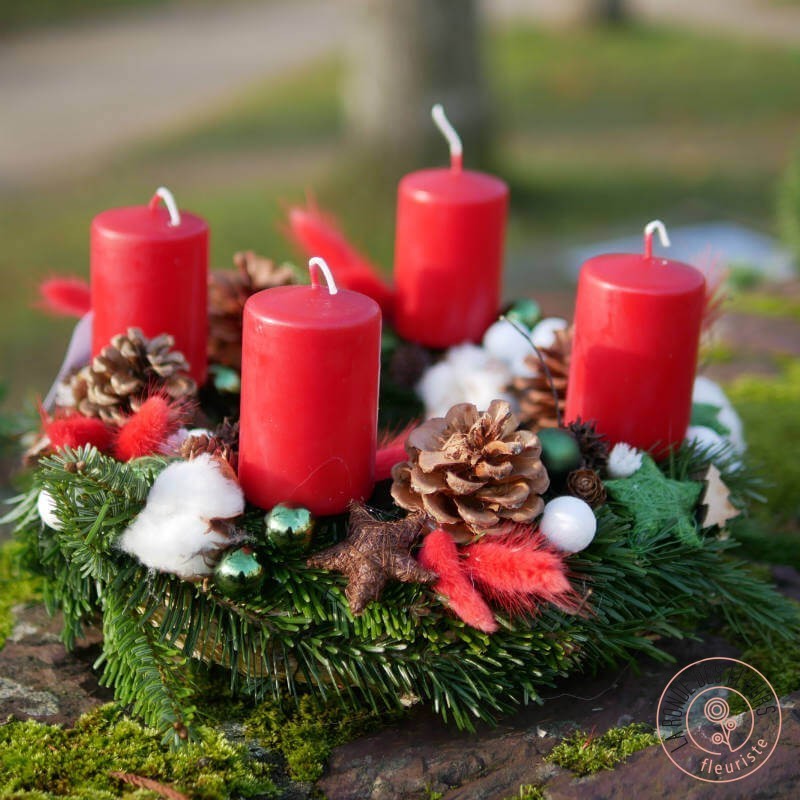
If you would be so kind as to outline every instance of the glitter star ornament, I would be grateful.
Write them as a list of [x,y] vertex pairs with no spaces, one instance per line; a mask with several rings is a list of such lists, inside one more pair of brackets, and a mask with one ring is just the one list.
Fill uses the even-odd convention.
[[369,603],[379,599],[387,582],[393,580],[409,583],[430,583],[436,580],[436,574],[422,567],[411,555],[411,549],[422,531],[425,516],[420,513],[413,513],[396,522],[383,522],[373,518],[362,504],[352,503],[350,507],[348,536],[345,540],[325,550],[311,556],[306,562],[309,567],[339,572],[346,576],[348,582],[345,592],[351,610],[354,615],[360,615]]
[[624,506],[634,519],[635,532],[640,536],[655,535],[661,530],[672,528],[680,540],[696,544],[700,542],[694,516],[694,511],[703,488],[701,483],[693,481],[678,481],[667,478],[661,471],[650,456],[644,454],[640,468],[628,477],[605,481],[606,488],[610,497]]

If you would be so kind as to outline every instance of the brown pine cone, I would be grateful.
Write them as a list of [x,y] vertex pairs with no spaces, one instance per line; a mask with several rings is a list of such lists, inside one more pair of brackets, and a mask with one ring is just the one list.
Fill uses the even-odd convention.
[[113,337],[110,344],[102,349],[92,362],[70,378],[69,387],[77,410],[85,416],[98,417],[107,422],[120,423],[130,412],[138,410],[144,399],[155,392],[164,392],[173,399],[193,397],[197,390],[196,382],[188,375],[189,365],[182,353],[174,349],[174,337],[164,334],[148,339],[139,328],[129,328],[126,334]]
[[421,345],[411,342],[401,342],[393,354],[389,364],[389,377],[398,386],[411,389],[417,384],[426,370],[432,363],[433,359],[430,351]]
[[603,434],[597,433],[595,422],[584,422],[579,418],[567,426],[577,441],[581,453],[582,467],[600,472],[606,468],[610,450],[607,438]]
[[291,267],[284,265],[277,266],[272,260],[260,256],[250,251],[236,253],[233,258],[235,270],[217,270],[210,273],[208,298],[209,310],[209,333],[208,354],[210,362],[227,366],[237,369],[241,369],[242,319],[244,304],[251,295],[265,289],[297,283],[296,274]]
[[556,331],[554,346],[538,348],[547,370],[543,368],[542,363],[536,353],[530,354],[524,362],[534,375],[515,377],[509,389],[519,404],[519,417],[523,426],[534,431],[544,428],[559,427],[559,416],[563,417],[566,398],[572,340],[572,328]]
[[598,473],[592,469],[578,469],[569,473],[566,483],[567,491],[572,495],[584,501],[594,508],[604,504],[607,496],[605,487]]
[[535,433],[518,429],[518,421],[506,401],[494,400],[486,412],[478,412],[474,405],[466,403],[453,406],[444,418],[432,418],[411,432],[406,444],[409,460],[394,467],[391,493],[398,505],[411,511],[422,510],[459,542],[469,541],[483,534],[500,532],[511,523],[529,523],[542,511],[543,501],[540,496],[549,486],[549,477],[540,459],[541,447]]

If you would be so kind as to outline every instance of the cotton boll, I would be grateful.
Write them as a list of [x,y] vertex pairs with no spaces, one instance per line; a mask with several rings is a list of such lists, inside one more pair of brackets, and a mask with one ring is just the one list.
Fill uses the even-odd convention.
[[491,356],[482,348],[468,344],[451,348],[444,359],[427,370],[417,386],[417,391],[426,406],[426,417],[442,417],[454,405],[464,402],[470,402],[480,409],[486,409],[493,399],[510,399],[505,390],[511,378],[510,370],[503,362]]
[[690,426],[687,430],[685,438],[687,442],[696,444],[712,453],[717,453],[725,449],[726,443],[725,439],[712,429],[705,426]]
[[555,333],[560,330],[564,330],[568,328],[568,322],[562,318],[552,317],[544,319],[535,326],[531,333],[531,338],[534,345],[538,348],[545,348],[552,347],[556,341]]
[[692,402],[706,404],[722,408],[730,405],[729,400],[719,385],[710,379],[704,376],[696,376],[694,383],[692,397]]
[[744,430],[742,421],[732,405],[729,404],[721,408],[717,418],[720,423],[728,429],[729,433],[726,438],[738,453],[743,453],[746,449],[746,443],[744,439]]
[[211,573],[213,566],[208,563],[205,556],[216,551],[229,542],[227,536],[210,528],[209,522],[196,515],[193,510],[176,508],[172,513],[160,513],[151,507],[150,502],[121,536],[119,545],[123,551],[135,557],[149,568],[172,573],[184,578],[190,578]]
[[522,364],[527,356],[534,352],[526,336],[530,336],[530,331],[519,323],[520,330],[507,320],[497,320],[486,332],[483,339],[483,349],[491,356],[503,362],[515,375],[520,374],[515,368],[517,364]]
[[609,476],[614,479],[630,477],[641,467],[643,459],[643,455],[641,451],[625,443],[618,443],[610,450],[607,469]]
[[242,489],[234,479],[223,474],[221,462],[208,454],[203,454],[189,461],[182,461],[171,464],[158,476],[151,489],[147,501],[147,509],[169,514],[189,508],[196,517],[208,519],[220,518],[226,519],[235,517],[243,513],[245,503]]
[[63,530],[63,524],[56,514],[56,504],[54,498],[45,488],[39,492],[37,503],[37,510],[42,521],[45,525],[54,530]]
[[177,455],[187,439],[195,437],[205,436],[209,437],[213,436],[213,432],[203,428],[188,429],[184,427],[181,427],[167,439],[162,450],[163,455]]

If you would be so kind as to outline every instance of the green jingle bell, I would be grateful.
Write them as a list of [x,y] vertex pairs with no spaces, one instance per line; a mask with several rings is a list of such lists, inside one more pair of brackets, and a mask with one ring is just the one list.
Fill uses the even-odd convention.
[[571,471],[578,468],[581,463],[581,454],[579,446],[575,438],[569,431],[559,428],[543,428],[537,434],[542,448],[541,459],[551,479],[551,486],[557,486],[563,482]]
[[264,569],[257,559],[251,548],[243,547],[227,551],[219,561],[214,571],[214,582],[217,588],[225,595],[232,598],[239,598],[254,594],[259,590],[264,579]]
[[265,517],[267,542],[274,546],[278,550],[285,553],[297,553],[306,551],[310,545],[315,524],[315,520],[310,511],[301,507],[293,508],[283,504],[277,504]]
[[542,313],[539,304],[533,299],[524,298],[516,301],[508,308],[504,315],[507,319],[524,325],[528,330],[532,330],[535,325],[542,319]]

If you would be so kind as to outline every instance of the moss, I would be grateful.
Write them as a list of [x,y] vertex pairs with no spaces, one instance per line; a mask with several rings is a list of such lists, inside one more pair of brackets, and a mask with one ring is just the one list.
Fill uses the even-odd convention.
[[107,705],[81,717],[72,730],[30,721],[12,721],[0,728],[0,795],[32,799],[61,797],[103,800],[118,797],[156,798],[156,794],[124,784],[109,774],[113,771],[124,772],[155,780],[196,798],[252,797],[276,794],[266,766],[249,758],[247,748],[229,743],[223,735],[208,728],[200,729],[199,739],[178,750],[172,751],[162,745],[160,734],[124,716],[115,705]]
[[639,723],[633,723],[624,727],[611,729],[597,739],[583,731],[577,731],[564,739],[551,751],[546,760],[568,769],[579,775],[588,775],[603,770],[610,770],[636,752],[658,743],[658,737],[650,727]]
[[398,715],[380,715],[376,713],[347,711],[333,701],[322,705],[309,696],[303,696],[297,704],[287,699],[283,703],[268,701],[263,703],[245,719],[245,726],[248,736],[257,739],[262,746],[279,750],[285,757],[290,777],[300,781],[316,781],[322,774],[331,750],[336,746],[373,730]]
[[729,299],[726,305],[726,310],[760,316],[776,318],[784,318],[800,320],[800,301],[797,297],[784,295],[773,292],[748,292],[735,295]]
[[545,795],[542,788],[532,784],[525,784],[520,786],[517,794],[505,798],[505,800],[545,800]]
[[767,484],[764,494],[766,504],[754,507],[752,517],[736,527],[736,536],[745,544],[749,557],[800,566],[800,498],[796,489],[800,484],[800,460],[794,457],[793,444],[800,441],[800,416],[796,413],[800,403],[800,360],[784,361],[781,374],[773,378],[758,376],[743,376],[725,388],[742,419],[748,444],[748,459]]
[[23,546],[16,542],[8,542],[0,546],[0,648],[4,645],[8,636],[12,631],[14,623],[12,609],[15,605],[40,600],[42,595],[42,582],[40,578],[27,574],[20,562],[22,555]]

